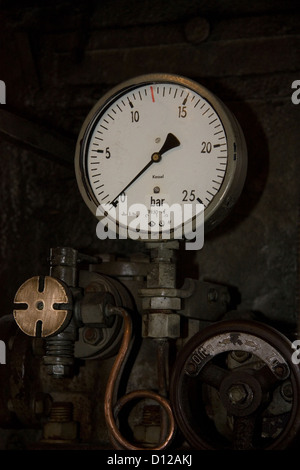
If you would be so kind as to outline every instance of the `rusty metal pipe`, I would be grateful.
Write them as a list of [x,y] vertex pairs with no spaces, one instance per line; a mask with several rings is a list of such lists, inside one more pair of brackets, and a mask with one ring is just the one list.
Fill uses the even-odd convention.
[[104,404],[105,419],[112,442],[115,447],[128,450],[145,450],[145,448],[136,446],[126,440],[120,432],[116,423],[116,419],[122,407],[131,400],[144,398],[148,398],[158,402],[165,411],[169,420],[169,431],[164,441],[152,449],[155,450],[164,450],[171,442],[175,432],[175,421],[171,407],[167,399],[152,391],[148,390],[140,390],[131,392],[125,395],[114,404],[115,385],[118,381],[119,375],[127,355],[131,339],[132,331],[132,324],[130,315],[125,309],[113,306],[109,309],[108,314],[113,315],[122,315],[124,323],[124,332],[122,342],[119,352],[110,373],[106,389]]
[[[158,385],[158,392],[160,396],[167,397],[168,389],[169,365],[169,342],[167,338],[166,338],[156,340],[157,352],[157,363]],[[166,436],[168,429],[168,424],[169,420],[167,414],[161,411],[161,426],[160,435],[162,440]]]

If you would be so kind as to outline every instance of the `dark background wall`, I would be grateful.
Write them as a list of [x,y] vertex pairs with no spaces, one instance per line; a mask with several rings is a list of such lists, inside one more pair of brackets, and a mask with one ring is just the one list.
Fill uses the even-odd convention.
[[292,82],[300,78],[300,11],[297,0],[255,0],[250,2],[231,0],[166,0],[41,1],[12,1],[0,2],[0,79],[6,82],[6,104],[0,106],[0,315],[11,313],[14,295],[20,284],[33,275],[47,274],[49,249],[59,245],[71,246],[87,253],[117,252],[122,255],[143,249],[140,244],[130,241],[119,243],[108,241],[100,242],[96,237],[96,222],[79,195],[73,167],[73,158],[77,135],[89,110],[105,91],[122,81],[140,74],[158,72],[181,74],[197,81],[219,96],[235,114],[244,130],[249,152],[249,169],[243,194],[229,218],[206,238],[204,248],[199,252],[182,253],[180,262],[184,275],[212,279],[237,287],[241,295],[241,308],[259,311],[272,320],[295,324],[297,317],[297,246],[299,155],[300,150],[299,127],[300,106],[291,103]]

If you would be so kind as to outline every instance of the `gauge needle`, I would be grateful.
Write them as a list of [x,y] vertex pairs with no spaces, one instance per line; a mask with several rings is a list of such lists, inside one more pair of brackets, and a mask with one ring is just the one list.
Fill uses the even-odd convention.
[[117,200],[121,194],[125,192],[149,167],[154,163],[158,163],[161,159],[162,155],[168,151],[180,145],[180,143],[176,136],[175,136],[171,133],[170,132],[167,136],[165,141],[163,145],[159,151],[152,154],[151,159],[141,171],[130,181],[127,185],[111,202],[112,206],[117,204]]

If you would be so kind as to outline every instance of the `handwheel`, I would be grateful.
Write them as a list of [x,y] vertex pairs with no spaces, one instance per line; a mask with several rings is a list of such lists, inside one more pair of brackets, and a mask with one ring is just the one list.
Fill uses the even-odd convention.
[[222,321],[209,326],[191,338],[179,353],[174,368],[171,381],[170,396],[177,423],[184,437],[193,449],[234,449],[238,450],[273,449],[284,449],[290,446],[299,431],[300,423],[299,413],[300,367],[292,362],[292,346],[288,338],[273,328],[261,323],[250,321]]

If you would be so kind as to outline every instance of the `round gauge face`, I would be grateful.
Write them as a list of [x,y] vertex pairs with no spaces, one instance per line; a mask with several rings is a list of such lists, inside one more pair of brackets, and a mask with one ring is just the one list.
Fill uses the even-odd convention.
[[144,238],[169,233],[171,238],[182,238],[184,222],[192,227],[204,221],[209,229],[224,217],[239,195],[244,182],[246,166],[246,151],[242,133],[235,119],[223,104],[213,95],[194,81],[173,75],[153,74],[132,79],[115,88],[99,101],[88,116],[81,130],[76,151],[76,174],[80,190],[88,206],[100,219],[106,217],[115,223],[116,231],[134,229]]

